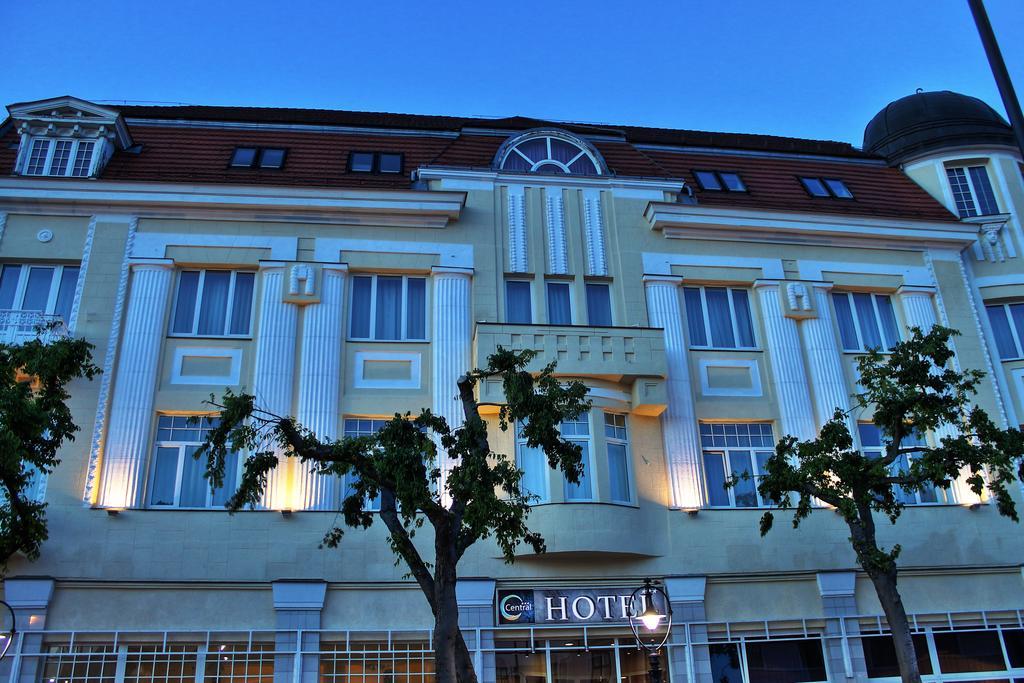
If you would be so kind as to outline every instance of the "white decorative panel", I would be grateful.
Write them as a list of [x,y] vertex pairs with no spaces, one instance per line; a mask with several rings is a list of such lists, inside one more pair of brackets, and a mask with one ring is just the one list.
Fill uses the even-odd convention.
[[357,352],[354,356],[354,369],[353,384],[355,388],[372,389],[419,389],[421,385],[421,355],[417,353],[367,352]]
[[605,230],[600,190],[588,189],[583,192],[583,223],[586,246],[587,268],[587,274],[603,276],[608,275]]
[[565,227],[564,210],[564,202],[561,188],[547,188],[545,192],[545,220],[547,236],[547,272],[553,274],[568,274],[568,262]]
[[702,394],[706,396],[732,396],[755,397],[763,396],[759,370],[756,360],[734,359],[723,359],[719,360],[703,359],[699,361],[699,366]]
[[232,386],[239,384],[242,354],[242,349],[215,347],[179,347],[173,356],[170,382],[174,384],[193,385],[209,385]]
[[528,268],[527,247],[527,235],[525,211],[525,186],[508,186],[507,192],[508,246],[510,272],[527,272]]

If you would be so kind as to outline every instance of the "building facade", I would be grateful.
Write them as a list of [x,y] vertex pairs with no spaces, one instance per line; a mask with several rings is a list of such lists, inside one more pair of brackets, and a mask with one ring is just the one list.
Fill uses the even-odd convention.
[[[317,546],[336,519],[347,484],[287,462],[274,473],[261,508],[230,515],[222,509],[245,454],[232,463],[224,490],[210,491],[192,454],[205,434],[186,418],[210,412],[204,400],[227,389],[250,391],[268,411],[292,415],[325,438],[368,434],[395,413],[426,408],[457,421],[455,378],[499,347],[539,350],[538,364],[558,360],[558,375],[586,382],[594,407],[562,432],[584,448],[585,477],[573,486],[489,415],[492,449],[514,455],[537,502],[528,523],[546,538],[548,553],[505,564],[496,548],[480,542],[460,563],[461,620],[484,683],[644,680],[646,664],[622,615],[622,599],[647,576],[664,581],[676,617],[665,660],[673,683],[833,683],[898,678],[873,588],[857,568],[841,518],[822,507],[795,531],[782,519],[764,539],[757,532],[763,504],[752,484],[725,490],[728,476],[758,470],[781,435],[810,439],[836,407],[850,408],[858,354],[937,323],[957,328],[956,364],[986,372],[977,400],[1001,425],[1018,425],[1024,412],[1024,183],[1009,127],[982,102],[954,93],[921,93],[889,105],[867,127],[864,151],[843,143],[678,130],[307,110],[200,107],[110,107],[68,97],[10,105],[0,137],[0,334],[7,343],[31,337],[39,320],[54,319],[95,344],[102,377],[76,386],[71,403],[82,432],[50,477],[37,477],[35,495],[47,502],[50,535],[37,562],[14,559],[3,593],[18,615],[19,632],[0,673],[23,683],[232,682],[419,683],[431,679],[430,616],[425,600],[389,551],[382,525],[348,533],[336,551]],[[949,488],[911,496],[909,509],[882,541],[902,544],[900,587],[918,633],[922,671],[935,681],[1024,679],[1024,545],[1019,527],[958,481]],[[870,415],[856,415],[854,433],[864,451],[881,446]],[[484,382],[481,399],[500,403],[500,386]]]

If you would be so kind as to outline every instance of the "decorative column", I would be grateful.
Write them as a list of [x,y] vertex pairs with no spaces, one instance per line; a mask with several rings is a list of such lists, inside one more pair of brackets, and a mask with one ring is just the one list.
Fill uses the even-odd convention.
[[[432,409],[434,414],[445,418],[450,428],[454,429],[464,423],[464,414],[458,395],[457,379],[472,368],[471,307],[471,269],[435,266],[432,270],[433,292],[433,310],[431,327],[432,379]],[[442,500],[446,500],[444,488],[448,475],[455,463],[442,451],[438,442],[439,454],[439,466],[442,472],[440,484]]]
[[583,191],[583,224],[586,247],[587,265],[587,274],[604,276],[608,274],[604,222],[600,189],[588,188]]
[[[285,270],[284,264],[269,263],[261,264],[262,290],[253,385],[256,407],[281,416],[292,415],[292,400],[297,328],[297,305],[284,302]],[[300,502],[288,495],[287,482],[288,463],[279,448],[278,452],[279,464],[269,475],[263,504],[272,509],[292,508]]]
[[528,247],[525,202],[525,186],[519,185],[509,185],[507,189],[508,253],[508,268],[510,272],[521,273],[527,272],[528,264]]
[[644,280],[650,326],[663,328],[668,372],[666,383],[669,404],[661,418],[665,454],[673,506],[683,508],[696,508],[701,506],[703,501],[700,464],[700,449],[688,362],[683,320],[678,290],[683,278],[669,275],[645,275]]
[[568,261],[562,188],[555,187],[545,189],[545,220],[547,235],[547,272],[553,274],[568,274]]
[[154,397],[173,272],[173,261],[133,263],[129,298],[114,381],[114,389],[103,457],[99,504],[104,507],[124,508],[139,505],[149,445],[149,430],[153,421]]
[[780,283],[776,281],[759,281],[754,286],[759,294],[773,379],[780,413],[782,431],[801,440],[810,440],[816,436],[816,428],[798,328],[795,320],[787,316],[782,305]]
[[[903,307],[905,321],[907,327],[919,327],[925,334],[938,323],[934,302],[936,289],[932,287],[912,286],[905,285],[900,287],[897,293]],[[981,502],[981,497],[972,490],[965,480],[970,474],[969,469],[965,468],[953,486],[958,502],[968,504]],[[958,431],[953,425],[943,424],[933,431],[937,443],[941,443],[942,439],[957,436]],[[955,356],[951,361],[958,370],[959,364]]]
[[[341,264],[324,265],[321,271],[320,296],[319,302],[305,306],[299,375],[298,421],[322,439],[335,440],[338,435],[339,408],[341,392],[341,375],[343,340],[343,319],[344,287],[348,266]],[[336,477],[317,474],[313,465],[308,463],[299,466],[298,493],[304,510],[330,510],[335,502]]]
[[831,283],[813,285],[815,307],[818,312],[817,317],[807,319],[802,323],[809,373],[813,387],[813,395],[818,427],[822,425],[831,418],[836,408],[849,412],[851,391],[847,385],[843,370],[843,360],[838,339],[833,326],[830,310],[829,291],[832,287]]

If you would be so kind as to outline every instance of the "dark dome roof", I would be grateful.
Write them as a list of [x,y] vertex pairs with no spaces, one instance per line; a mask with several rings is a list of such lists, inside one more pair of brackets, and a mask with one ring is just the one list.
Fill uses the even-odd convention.
[[874,116],[865,128],[863,146],[865,151],[887,157],[891,162],[898,162],[910,156],[938,149],[979,144],[1014,145],[1013,131],[1003,118],[989,105],[977,98],[949,91],[917,92],[892,102]]

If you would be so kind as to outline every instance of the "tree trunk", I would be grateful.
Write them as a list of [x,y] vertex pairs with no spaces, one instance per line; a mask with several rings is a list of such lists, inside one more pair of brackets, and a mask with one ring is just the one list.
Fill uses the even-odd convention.
[[897,576],[895,567],[888,571],[868,571],[869,578],[871,579],[884,612],[892,635],[902,683],[921,683],[921,677],[918,666],[916,653],[906,612],[897,588]]
[[473,655],[469,650],[462,633],[460,629],[456,643],[455,658],[458,683],[477,683]]
[[477,683],[472,658],[459,627],[459,614],[456,590],[457,576],[456,568],[457,560],[457,535],[450,524],[435,529],[435,557],[434,586],[435,591],[434,610],[435,623],[434,634],[435,672],[437,683]]

